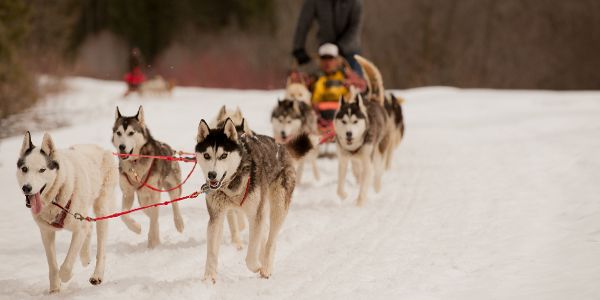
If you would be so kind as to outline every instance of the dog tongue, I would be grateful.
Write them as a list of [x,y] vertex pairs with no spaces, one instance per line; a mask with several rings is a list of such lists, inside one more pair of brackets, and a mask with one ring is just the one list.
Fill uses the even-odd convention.
[[33,198],[33,203],[31,203],[31,209],[34,215],[35,215],[39,214],[42,208],[42,205],[40,193],[36,193]]

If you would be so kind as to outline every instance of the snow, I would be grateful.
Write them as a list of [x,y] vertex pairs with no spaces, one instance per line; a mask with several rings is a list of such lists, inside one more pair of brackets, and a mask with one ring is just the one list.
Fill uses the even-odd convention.
[[[207,212],[202,197],[181,203],[186,230],[180,235],[173,226],[171,208],[162,208],[160,217],[162,245],[153,250],[146,249],[148,219],[142,212],[132,215],[143,227],[143,235],[135,235],[118,219],[110,223],[105,280],[99,287],[87,283],[94,264],[84,268],[77,262],[71,282],[63,283],[61,294],[48,296],[47,264],[38,230],[31,217],[15,180],[16,164],[22,136],[1,140],[0,188],[5,196],[0,212],[0,299],[60,298],[65,299],[175,299],[183,298],[248,299],[318,298],[323,299],[598,299],[600,295],[600,140],[600,92],[502,91],[431,87],[396,92],[405,98],[406,138],[396,153],[392,170],[385,174],[381,194],[370,193],[365,207],[358,209],[353,201],[358,191],[353,179],[348,179],[349,200],[341,201],[336,197],[337,160],[320,159],[321,181],[315,182],[308,171],[295,192],[291,209],[279,237],[273,277],[265,281],[245,268],[245,251],[238,252],[230,243],[227,225],[219,258],[218,281],[215,286],[202,282],[205,261]],[[199,119],[213,119],[221,105],[240,106],[253,130],[270,135],[269,113],[281,91],[253,91],[177,88],[171,98],[155,97],[120,99],[124,84],[71,77],[68,91],[35,108],[71,122],[70,126],[50,131],[58,148],[73,144],[94,143],[112,149],[110,141],[115,105],[125,114],[134,114],[139,104],[144,104],[147,124],[156,138],[182,150],[192,150]],[[65,231],[57,236],[58,261],[62,262],[71,238]],[[198,171],[185,187],[184,194],[197,190],[203,180]],[[35,131],[32,140],[39,145],[43,131]],[[247,229],[242,237],[247,245]],[[185,164],[183,174],[192,166]],[[120,207],[120,191],[116,200]]]

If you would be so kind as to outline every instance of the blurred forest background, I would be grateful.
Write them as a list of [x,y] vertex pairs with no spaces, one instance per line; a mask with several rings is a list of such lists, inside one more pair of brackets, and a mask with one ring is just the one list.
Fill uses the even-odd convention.
[[[126,71],[130,47],[138,46],[144,56],[146,75],[159,74],[168,79],[175,79],[178,85],[191,85],[233,88],[282,88],[291,63],[291,43],[302,0],[227,0],[211,1],[189,0],[1,0],[0,8],[0,118],[20,110],[49,90],[40,90],[35,77],[40,74],[87,76],[104,79],[120,80]],[[463,87],[547,89],[599,89],[600,82],[600,0],[364,0],[363,53],[381,68],[387,88],[406,88],[430,85],[445,85]],[[317,46],[313,35],[306,50],[315,54]]]

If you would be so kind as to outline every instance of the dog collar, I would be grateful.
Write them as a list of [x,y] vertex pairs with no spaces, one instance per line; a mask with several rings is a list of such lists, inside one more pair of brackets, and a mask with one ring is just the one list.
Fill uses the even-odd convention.
[[52,201],[52,204],[60,208],[61,210],[59,214],[57,214],[53,222],[48,224],[58,229],[63,229],[64,227],[64,222],[68,213],[69,213],[69,209],[71,204],[71,200],[69,200],[64,208],[63,206],[62,206],[55,201]]

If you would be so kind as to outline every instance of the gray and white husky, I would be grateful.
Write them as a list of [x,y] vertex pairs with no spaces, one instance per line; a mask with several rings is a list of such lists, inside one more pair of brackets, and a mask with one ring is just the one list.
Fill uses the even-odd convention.
[[[126,210],[131,209],[136,194],[140,206],[155,204],[160,202],[161,193],[147,188],[145,184],[162,189],[172,189],[181,182],[181,171],[177,162],[150,158],[141,158],[134,156],[122,156],[119,161],[120,185],[123,194],[122,209]],[[136,115],[132,116],[122,116],[118,108],[116,109],[112,140],[114,147],[122,154],[126,154],[162,156],[170,156],[175,154],[171,147],[154,139],[145,124],[143,108],[140,106]],[[150,219],[150,226],[148,234],[148,247],[153,248],[160,244],[160,238],[158,218],[159,214],[159,207],[153,207],[143,211]],[[177,231],[183,232],[184,224],[178,203],[172,203],[174,221]],[[141,226],[128,215],[122,215],[121,219],[129,229],[137,234],[141,234]],[[168,192],[170,199],[181,197],[181,187]]]
[[[90,265],[90,247],[92,223],[76,220],[71,214],[78,213],[87,216],[92,209],[97,216],[111,213],[114,205],[114,192],[118,176],[116,167],[112,153],[94,145],[77,145],[63,150],[56,149],[50,135],[45,134],[41,146],[37,147],[32,143],[30,133],[26,132],[17,164],[17,181],[25,196],[26,206],[31,209],[32,216],[40,231],[48,262],[49,269],[50,293],[58,292],[62,283],[70,280],[74,263],[79,255],[83,266]],[[105,265],[105,247],[108,221],[97,221],[96,225],[97,237],[96,266],[93,274],[89,280],[91,284],[98,285],[103,281]],[[57,263],[55,245],[55,236],[62,228],[72,232],[71,242],[66,256],[60,268]]]
[[301,134],[305,134],[311,139],[314,146],[312,151],[308,153],[302,160],[297,161],[297,176],[298,184],[301,180],[305,161],[309,162],[312,167],[313,174],[316,180],[320,179],[318,168],[316,162],[319,154],[319,150],[317,146],[319,141],[319,135],[317,127],[317,118],[316,114],[310,105],[300,100],[292,100],[287,99],[283,100],[278,100],[277,106],[273,110],[271,116],[271,121],[273,129],[273,135],[276,141],[281,144],[285,144],[296,137]]
[[392,121],[388,116],[384,106],[383,87],[379,71],[372,63],[361,57],[355,56],[365,71],[369,84],[369,93],[365,101],[360,94],[356,93],[347,102],[341,97],[339,107],[335,115],[334,122],[339,159],[338,180],[337,192],[340,198],[344,199],[348,196],[345,191],[345,180],[349,161],[352,162],[352,170],[359,184],[359,193],[356,201],[358,206],[363,206],[367,196],[367,192],[372,180],[374,179],[374,190],[379,193],[381,186],[381,180],[385,167],[385,160],[390,154]]
[[228,211],[235,210],[243,212],[249,220],[250,238],[245,262],[249,270],[259,273],[261,277],[268,278],[272,273],[276,240],[289,208],[296,181],[296,173],[293,167],[293,157],[300,158],[310,151],[312,145],[306,135],[302,135],[285,145],[277,144],[273,138],[254,134],[247,129],[238,130],[231,119],[227,119],[222,127],[212,128],[202,119],[199,125],[195,150],[197,160],[207,181],[208,193],[206,197],[207,209],[210,216],[207,231],[207,258],[204,279],[216,283],[217,273],[218,255],[224,219]]

